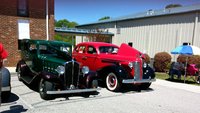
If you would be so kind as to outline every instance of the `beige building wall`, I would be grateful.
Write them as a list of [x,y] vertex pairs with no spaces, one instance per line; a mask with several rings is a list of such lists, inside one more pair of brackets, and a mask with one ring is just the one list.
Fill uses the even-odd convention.
[[152,59],[156,53],[161,52],[165,52],[163,51],[170,53],[171,50],[178,46],[183,44],[183,42],[188,42],[196,46],[200,47],[200,12],[192,12],[190,13],[186,13],[169,15],[165,15],[161,16],[144,18],[120,21],[108,23],[85,26],[80,27],[86,29],[106,29],[110,32],[114,33],[115,34],[112,39],[112,43],[120,46],[122,42],[123,43],[127,43],[131,42],[133,43],[133,47],[141,51],[142,52],[149,54]]

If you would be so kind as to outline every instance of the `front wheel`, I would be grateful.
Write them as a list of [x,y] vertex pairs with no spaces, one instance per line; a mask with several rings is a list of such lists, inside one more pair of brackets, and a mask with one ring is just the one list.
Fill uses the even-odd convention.
[[8,100],[11,94],[11,91],[5,91],[7,92],[2,92],[1,97],[2,95],[2,100],[3,102]]
[[106,78],[106,85],[108,90],[113,91],[115,92],[120,90],[121,84],[121,83],[115,73],[111,72],[110,74],[109,72]]
[[21,75],[21,71],[20,67],[18,67],[17,72],[17,76],[19,81],[22,81]]
[[47,91],[52,91],[53,89],[53,83],[47,81],[43,79],[41,79],[39,86],[39,93],[41,98],[45,100],[50,100],[54,99],[52,95],[48,94],[47,95]]

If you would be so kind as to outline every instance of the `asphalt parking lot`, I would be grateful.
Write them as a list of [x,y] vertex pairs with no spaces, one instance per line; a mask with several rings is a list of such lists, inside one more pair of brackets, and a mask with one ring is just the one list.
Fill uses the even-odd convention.
[[44,112],[53,113],[68,113],[66,112],[75,113],[117,113],[135,113],[133,112],[142,113],[158,113],[162,112],[167,113],[191,113],[200,111],[199,102],[200,94],[199,87],[182,84],[170,83],[165,81],[159,80],[152,84],[148,90],[143,90],[140,92],[137,91],[137,88],[126,88],[123,92],[115,93],[111,92],[104,88],[100,90],[98,95],[87,98],[81,97],[82,96],[69,97],[69,99],[63,98],[58,98],[54,100],[46,101],[41,99],[38,93],[26,87],[23,83],[18,81],[16,74],[12,74],[12,92],[10,100],[1,104],[0,111],[2,113],[21,113],[25,112],[30,113],[46,113]]

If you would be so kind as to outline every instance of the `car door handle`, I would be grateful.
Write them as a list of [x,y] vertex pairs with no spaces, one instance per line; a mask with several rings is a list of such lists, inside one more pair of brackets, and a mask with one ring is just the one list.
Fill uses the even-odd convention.
[[82,56],[82,60],[87,60],[87,57],[84,56],[83,58]]

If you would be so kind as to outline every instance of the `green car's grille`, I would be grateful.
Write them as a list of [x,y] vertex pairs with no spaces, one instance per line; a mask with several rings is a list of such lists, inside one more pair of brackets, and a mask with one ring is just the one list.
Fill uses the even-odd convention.
[[80,68],[78,63],[74,61],[70,61],[66,63],[65,66],[65,71],[66,69],[65,73],[65,77],[64,78],[66,83],[65,83],[67,87],[71,88],[69,87],[74,86],[76,87],[78,84],[79,75],[78,77],[79,73],[79,68]]

